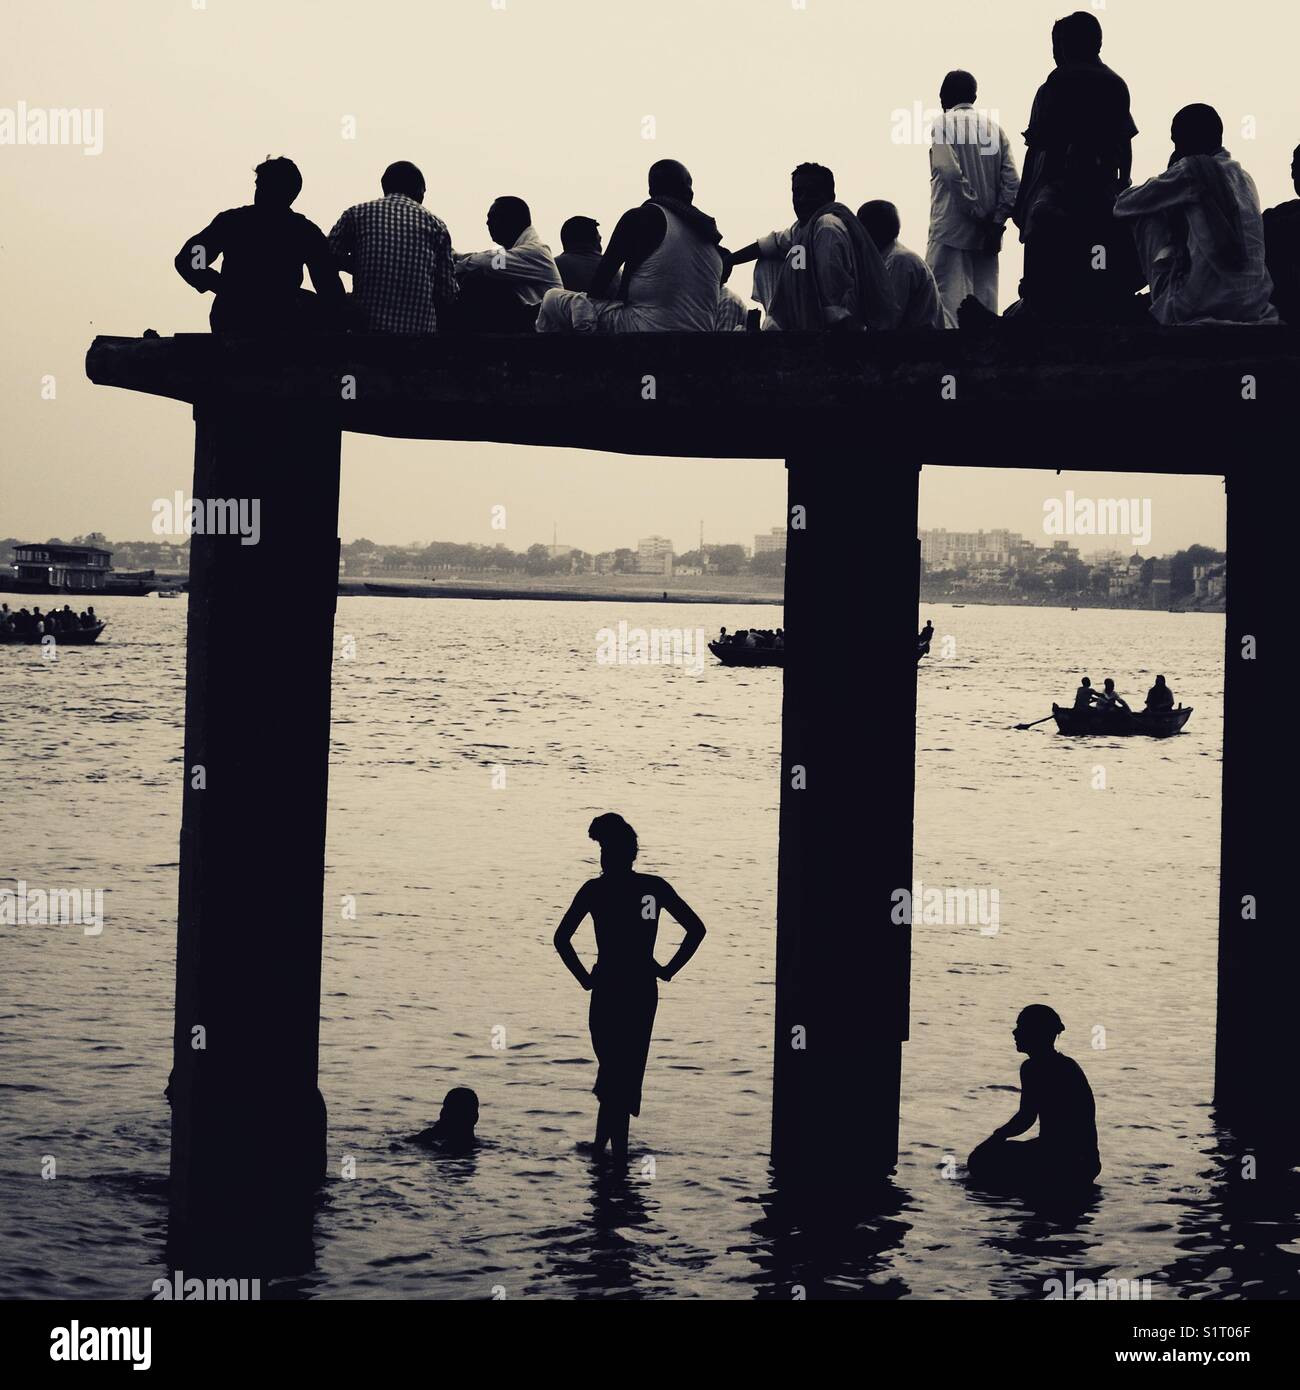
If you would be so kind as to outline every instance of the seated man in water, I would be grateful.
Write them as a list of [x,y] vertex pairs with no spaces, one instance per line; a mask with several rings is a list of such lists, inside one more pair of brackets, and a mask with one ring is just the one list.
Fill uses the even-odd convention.
[[479,1115],[478,1097],[472,1089],[465,1087],[455,1087],[447,1093],[442,1104],[439,1119],[431,1126],[412,1137],[412,1141],[424,1147],[440,1149],[463,1149],[472,1146],[476,1139],[475,1128]]
[[1172,709],[1174,705],[1173,691],[1167,686],[1164,674],[1158,674],[1155,679],[1155,683],[1147,694],[1145,707],[1147,711],[1160,712]]
[[[1076,1061],[1055,1049],[1055,1039],[1065,1028],[1055,1009],[1038,1003],[1021,1010],[1013,1034],[1017,1050],[1028,1055],[1020,1070],[1021,1100],[1017,1114],[972,1151],[966,1163],[972,1183],[991,1191],[1048,1193],[1075,1190],[1093,1184],[1100,1170],[1093,1095],[1085,1074]],[[1036,1140],[1013,1142],[1014,1137],[1027,1132],[1037,1120],[1040,1134]]]

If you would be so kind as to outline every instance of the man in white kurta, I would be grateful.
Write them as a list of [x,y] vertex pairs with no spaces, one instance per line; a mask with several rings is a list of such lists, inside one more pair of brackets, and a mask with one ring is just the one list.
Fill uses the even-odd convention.
[[998,313],[998,260],[1003,232],[1018,197],[1019,178],[1007,135],[986,113],[973,107],[978,88],[972,74],[956,70],[945,77],[939,97],[945,113],[934,127],[929,157],[931,173],[931,215],[926,260],[935,275],[948,327],[957,327],[957,308],[971,295],[994,314]]

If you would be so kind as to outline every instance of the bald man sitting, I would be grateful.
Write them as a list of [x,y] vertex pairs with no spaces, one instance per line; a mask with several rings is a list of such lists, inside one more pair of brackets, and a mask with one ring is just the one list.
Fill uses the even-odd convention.
[[[552,288],[543,297],[537,321],[538,332],[608,332],[715,331],[724,262],[720,234],[713,219],[695,207],[690,171],[674,160],[655,162],[649,172],[647,201],[620,217],[586,293]],[[621,267],[621,281],[616,293],[612,285]]]

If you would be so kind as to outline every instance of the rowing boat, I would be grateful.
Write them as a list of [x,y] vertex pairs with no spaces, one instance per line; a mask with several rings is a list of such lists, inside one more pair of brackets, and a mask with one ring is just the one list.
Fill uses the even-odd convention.
[[1181,731],[1193,712],[1193,708],[1184,706],[1162,711],[1128,711],[1111,709],[1103,710],[1094,706],[1086,709],[1064,708],[1053,704],[1052,713],[1060,733],[1070,735],[1092,735],[1115,736],[1144,735],[1156,737],[1168,737]]
[[[104,629],[105,622],[101,620],[93,627],[77,628],[61,633],[47,634],[56,645],[86,645],[94,643]],[[33,631],[25,634],[21,634],[13,631],[0,632],[0,644],[38,644],[45,639]]]
[[771,666],[784,667],[784,648],[764,647],[747,647],[740,643],[711,641],[708,645],[711,652],[725,666],[754,667]]

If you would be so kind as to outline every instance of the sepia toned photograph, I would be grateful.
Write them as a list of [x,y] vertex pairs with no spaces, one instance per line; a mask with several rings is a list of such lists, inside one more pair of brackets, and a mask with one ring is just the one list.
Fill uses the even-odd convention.
[[889,5],[871,0],[381,0],[361,10],[332,0],[3,0],[0,413],[0,1318],[33,1369],[84,1361],[164,1372],[250,1364],[246,1339],[306,1326],[299,1371],[428,1332],[424,1304],[458,1301],[873,1302],[866,1331],[894,1355],[923,1338],[956,1370],[988,1334],[1052,1366],[1288,1364],[1285,1305],[1300,1295],[1300,1138],[1291,1029],[1298,953],[1277,876],[1291,804],[1281,605],[1300,387],[1300,14],[1279,0]]

